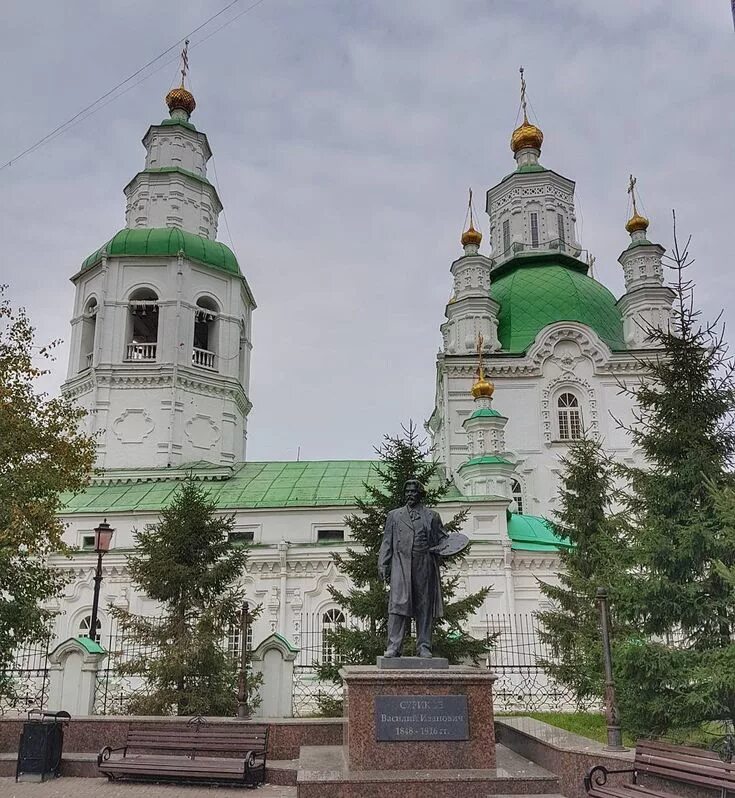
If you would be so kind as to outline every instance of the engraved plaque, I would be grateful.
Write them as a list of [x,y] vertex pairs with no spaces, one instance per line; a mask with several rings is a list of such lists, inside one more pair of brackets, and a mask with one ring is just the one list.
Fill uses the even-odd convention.
[[377,741],[456,741],[469,739],[467,695],[402,695],[400,696],[375,696],[375,721]]

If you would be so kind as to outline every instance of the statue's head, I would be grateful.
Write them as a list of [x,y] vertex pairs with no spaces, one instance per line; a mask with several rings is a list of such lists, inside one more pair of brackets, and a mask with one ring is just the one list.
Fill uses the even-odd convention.
[[404,484],[404,495],[406,503],[409,507],[413,507],[421,503],[425,494],[425,489],[422,483],[417,478],[409,478]]

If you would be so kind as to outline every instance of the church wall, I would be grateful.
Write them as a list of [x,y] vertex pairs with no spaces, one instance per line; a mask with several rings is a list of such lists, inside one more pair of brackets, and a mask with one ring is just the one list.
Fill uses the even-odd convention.
[[[324,612],[336,606],[328,592],[330,584],[345,590],[348,586],[348,580],[337,571],[332,561],[333,552],[344,553],[349,542],[327,545],[317,543],[317,530],[345,529],[344,516],[356,508],[344,507],[235,511],[235,532],[253,531],[247,568],[242,579],[247,598],[253,605],[261,605],[261,614],[254,624],[253,641],[255,645],[272,632],[279,632],[305,651],[315,641],[313,636],[322,626]],[[512,552],[505,531],[504,508],[487,503],[471,509],[463,531],[475,542],[471,553],[458,567],[461,576],[457,596],[464,596],[486,586],[491,586],[490,594],[468,627],[475,636],[485,636],[488,622],[496,623],[499,617],[515,612],[531,612],[538,606],[539,594],[536,578],[553,578],[555,557],[553,553]],[[157,513],[107,513],[107,520],[114,527],[113,549],[103,558],[103,577],[100,606],[103,642],[110,629],[108,603],[139,614],[157,615],[156,604],[142,597],[130,583],[125,558],[134,548],[133,530],[157,521]],[[55,607],[64,611],[56,620],[55,635],[60,640],[78,633],[80,622],[91,613],[93,576],[97,558],[93,551],[76,551],[71,560],[56,558],[55,565],[72,572],[73,578]],[[91,536],[101,517],[92,514],[68,516],[65,542],[74,547],[82,546],[84,536]],[[439,507],[442,516],[448,520],[459,508],[459,504]]]

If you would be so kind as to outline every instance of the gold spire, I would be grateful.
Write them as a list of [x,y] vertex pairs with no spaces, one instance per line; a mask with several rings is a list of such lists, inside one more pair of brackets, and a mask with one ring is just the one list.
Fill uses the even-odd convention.
[[628,192],[631,196],[633,209],[633,214],[625,226],[626,231],[631,234],[638,231],[646,231],[649,225],[649,220],[638,213],[636,202],[635,189],[637,180],[631,173],[629,180]]
[[520,69],[521,87],[521,104],[523,111],[523,121],[521,125],[515,129],[512,135],[510,145],[513,152],[515,153],[522,149],[531,147],[540,150],[543,139],[543,133],[538,127],[530,123],[527,116],[526,84],[524,76],[524,69],[521,65]]
[[196,106],[196,102],[193,95],[185,87],[185,79],[189,69],[188,56],[188,51],[189,41],[187,38],[181,56],[181,81],[180,86],[172,89],[167,94],[165,99],[170,112],[179,109],[183,110],[187,115],[187,119],[193,112]]
[[470,391],[475,399],[484,398],[490,399],[494,392],[494,387],[493,383],[485,379],[482,350],[484,339],[481,333],[477,333],[477,340],[478,364],[478,378]]
[[472,192],[470,187],[468,204],[469,212],[469,225],[468,229],[464,231],[461,237],[461,243],[463,247],[472,244],[478,246],[481,244],[482,238],[482,233],[474,228],[473,223]]

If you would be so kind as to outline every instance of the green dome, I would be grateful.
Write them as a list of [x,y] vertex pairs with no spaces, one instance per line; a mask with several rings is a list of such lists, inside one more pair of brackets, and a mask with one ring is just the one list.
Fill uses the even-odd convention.
[[108,257],[132,257],[177,256],[180,251],[189,259],[203,264],[215,269],[237,275],[241,273],[235,255],[226,245],[176,228],[143,228],[141,229],[123,229],[98,250],[85,259],[81,266],[81,271],[85,271],[98,263],[106,252]]
[[558,321],[575,321],[592,328],[612,350],[625,350],[622,320],[613,294],[604,286],[581,271],[570,266],[560,265],[557,258],[539,258],[532,263],[526,260],[519,264],[515,264],[494,279],[489,294],[500,304],[498,335],[503,351],[519,353],[525,352],[543,328]]

